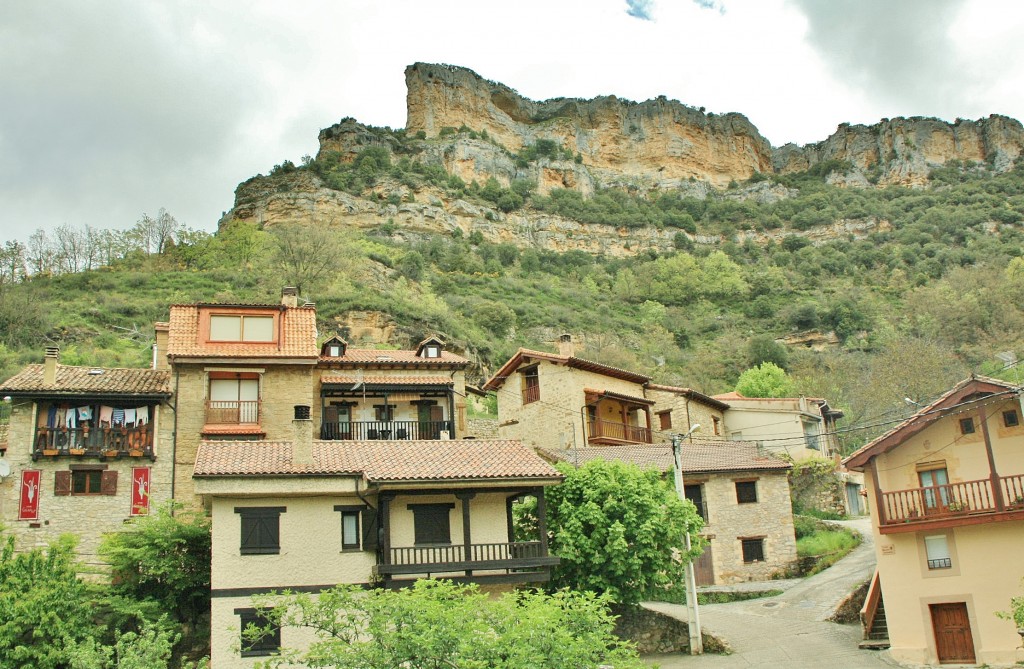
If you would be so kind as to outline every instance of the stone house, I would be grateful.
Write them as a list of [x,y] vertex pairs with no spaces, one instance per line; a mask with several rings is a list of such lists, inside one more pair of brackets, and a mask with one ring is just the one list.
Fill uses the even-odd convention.
[[0,396],[8,398],[11,406],[4,460],[8,474],[0,478],[0,521],[16,537],[18,549],[46,546],[62,534],[73,533],[80,538],[76,549],[85,566],[102,567],[97,551],[102,534],[120,529],[128,518],[144,514],[173,498],[174,414],[169,410],[172,391],[170,374],[167,370],[84,367],[60,365],[58,348],[48,348],[42,364],[30,365],[0,385]]
[[927,407],[846,458],[847,467],[865,473],[878,566],[862,613],[866,636],[883,637],[886,626],[892,657],[903,664],[930,665],[935,663],[1010,665],[1024,661],[1021,639],[1013,622],[996,617],[995,612],[1009,610],[1010,598],[1023,594],[1024,563],[1018,557],[1024,550],[1024,424],[1019,387],[1001,380],[974,376],[959,383]]
[[674,433],[687,431],[689,425],[701,425],[694,437],[722,438],[723,415],[730,405],[690,389],[656,384],[648,376],[583,359],[575,355],[571,336],[562,335],[558,354],[520,348],[481,388],[498,394],[499,436],[506,439],[517,439],[536,448],[556,449],[623,444],[649,444],[666,440]]
[[[791,464],[770,454],[761,453],[754,444],[739,442],[686,440],[681,449],[685,495],[697,508],[705,523],[700,535],[706,542],[705,550],[694,564],[697,585],[724,584],[768,579],[793,567],[797,558],[788,476]],[[615,460],[635,464],[644,469],[653,468],[666,474],[674,467],[671,444],[623,445],[565,450],[543,449],[539,452],[549,460],[580,464],[596,459]]]

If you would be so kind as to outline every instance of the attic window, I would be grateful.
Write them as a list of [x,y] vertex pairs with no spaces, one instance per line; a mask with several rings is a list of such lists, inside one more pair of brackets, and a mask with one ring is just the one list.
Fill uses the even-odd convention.
[[427,358],[439,358],[441,353],[440,346],[432,344],[423,347],[422,357]]
[[270,315],[210,315],[210,341],[241,342],[274,342],[274,317]]
[[330,357],[341,357],[342,353],[341,352],[342,348],[340,344],[330,344],[327,349],[327,355]]

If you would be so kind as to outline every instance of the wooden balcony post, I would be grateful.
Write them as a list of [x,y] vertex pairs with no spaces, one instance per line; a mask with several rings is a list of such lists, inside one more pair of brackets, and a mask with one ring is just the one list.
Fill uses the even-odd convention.
[[547,556],[548,552],[548,537],[546,523],[546,505],[544,491],[544,487],[539,487],[534,490],[534,495],[537,501],[538,530],[539,532],[540,552],[541,556]]
[[[470,501],[475,497],[475,493],[470,491],[461,491],[456,493],[456,497],[461,500],[462,514],[464,553],[463,560],[468,562],[473,560],[471,538],[471,524]],[[466,576],[472,576],[472,570],[466,570]]]
[[379,517],[378,521],[383,531],[381,533],[381,564],[388,565],[391,561],[390,512],[390,504],[394,497],[392,494],[383,494],[378,497],[379,513]]
[[887,524],[887,514],[884,505],[883,505],[877,466],[877,457],[870,458],[870,467],[875,503],[875,507],[877,511],[880,526]]
[[991,483],[993,495],[997,511],[1004,511],[1006,506],[997,471],[989,432],[987,424],[987,418],[984,407],[979,407],[979,417],[990,470],[989,478]]

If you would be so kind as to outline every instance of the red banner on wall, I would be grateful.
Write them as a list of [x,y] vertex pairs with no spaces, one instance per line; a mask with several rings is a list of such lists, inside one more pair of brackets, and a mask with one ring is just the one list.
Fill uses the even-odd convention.
[[130,515],[134,516],[145,515],[149,513],[150,505],[150,467],[136,467],[132,469],[132,487],[131,508]]
[[22,472],[21,483],[19,515],[19,520],[37,520],[39,515],[39,507],[41,471],[37,470],[25,470]]

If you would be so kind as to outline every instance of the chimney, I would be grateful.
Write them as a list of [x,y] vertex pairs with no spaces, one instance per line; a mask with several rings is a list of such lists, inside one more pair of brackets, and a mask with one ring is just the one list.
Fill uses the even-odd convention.
[[153,369],[158,370],[164,370],[169,369],[169,365],[167,357],[169,334],[169,323],[162,323],[155,323],[155,341],[153,349]]
[[575,352],[571,334],[565,333],[559,336],[558,344],[559,354],[563,356],[573,357]]
[[298,306],[298,292],[296,287],[284,287],[282,290],[281,304],[286,307],[295,308]]
[[312,452],[312,421],[310,417],[310,407],[306,405],[294,405],[293,430],[293,465],[315,465]]
[[43,383],[47,386],[52,386],[56,385],[56,371],[59,358],[59,347],[47,347],[45,351],[43,374]]

